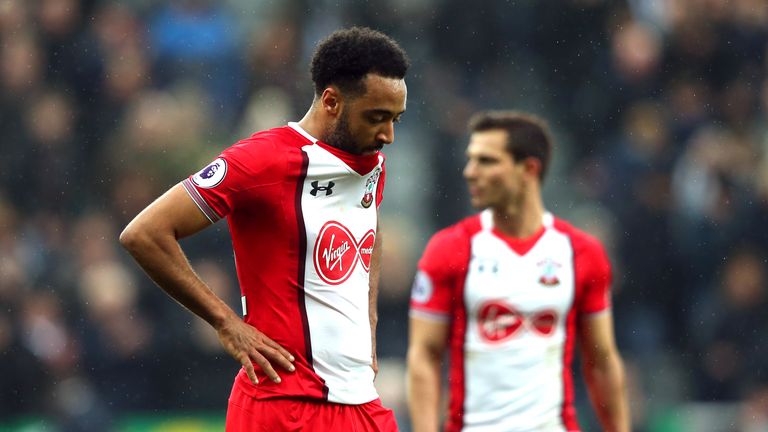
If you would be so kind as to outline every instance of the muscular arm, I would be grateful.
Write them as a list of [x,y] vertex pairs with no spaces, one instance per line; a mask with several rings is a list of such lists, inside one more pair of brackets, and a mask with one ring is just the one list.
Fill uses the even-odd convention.
[[445,322],[427,320],[411,316],[409,328],[409,346],[407,356],[407,387],[408,403],[414,432],[437,432],[439,427],[441,383],[441,363],[447,344],[449,324]]
[[369,279],[369,320],[371,332],[372,352],[372,367],[376,375],[378,372],[378,368],[376,348],[376,331],[378,318],[377,309],[378,289],[380,277],[382,248],[382,234],[377,223],[377,228],[373,251],[372,252]]
[[580,346],[583,359],[583,372],[593,406],[605,431],[610,432],[630,432],[630,417],[626,394],[623,364],[615,343],[613,328],[612,314],[608,312],[582,318],[580,329]]
[[273,381],[279,382],[280,378],[269,363],[270,359],[288,370],[293,370],[293,357],[284,349],[254,328],[244,323],[236,313],[214,294],[192,269],[178,242],[182,238],[196,233],[209,226],[210,222],[196,206],[180,183],[172,188],[145,209],[129,223],[120,236],[121,243],[150,277],[169,295],[215,328],[225,349],[244,366],[253,384],[258,383],[251,360],[256,361]]

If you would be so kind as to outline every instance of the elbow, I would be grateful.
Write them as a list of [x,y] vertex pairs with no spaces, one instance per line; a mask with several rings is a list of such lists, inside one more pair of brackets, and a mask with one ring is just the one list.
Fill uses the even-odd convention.
[[134,246],[136,242],[136,235],[133,229],[132,231],[130,224],[120,233],[119,238],[120,243],[123,248],[130,251]]
[[123,229],[119,237],[119,241],[122,247],[132,254],[139,248],[142,242],[143,236],[141,230],[136,227],[135,223],[131,223]]
[[587,358],[583,360],[582,367],[585,375],[595,375],[612,377],[614,379],[623,380],[624,372],[623,361],[618,353],[614,352],[607,355],[591,359]]
[[418,369],[424,365],[439,366],[442,358],[442,352],[435,348],[420,346],[410,346],[406,355],[406,362],[408,369]]

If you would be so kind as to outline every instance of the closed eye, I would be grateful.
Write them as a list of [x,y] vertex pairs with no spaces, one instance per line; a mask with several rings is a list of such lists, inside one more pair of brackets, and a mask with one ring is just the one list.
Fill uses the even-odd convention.
[[368,121],[373,124],[382,123],[386,121],[388,116],[383,114],[373,114],[375,115],[368,116]]
[[487,156],[478,156],[474,157],[467,157],[468,161],[473,161],[479,164],[484,165],[490,165],[495,164],[499,162],[499,159],[493,157]]
[[391,122],[396,123],[400,122],[402,112],[398,113],[394,113],[390,111],[384,110],[372,110],[365,113],[366,120],[372,124],[376,124],[383,123],[391,121]]

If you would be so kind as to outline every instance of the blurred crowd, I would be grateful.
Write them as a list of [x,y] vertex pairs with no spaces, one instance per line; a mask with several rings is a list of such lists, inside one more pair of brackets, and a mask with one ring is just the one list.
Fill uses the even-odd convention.
[[[384,206],[385,247],[378,337],[383,370],[377,381],[385,403],[394,407],[407,431],[402,372],[407,338],[407,307],[411,278],[422,247],[432,233],[470,213],[461,175],[468,117],[476,110],[513,108],[534,112],[549,120],[557,140],[554,167],[545,189],[548,208],[604,240],[614,265],[614,309],[618,341],[627,364],[635,431],[660,431],[691,404],[727,408],[724,430],[757,431],[768,427],[768,146],[768,4],[763,0],[570,0],[550,3],[538,1],[386,0],[368,2],[237,0],[0,0],[0,391],[0,426],[23,416],[45,417],[59,431],[108,431],[122,415],[138,412],[223,410],[238,364],[223,353],[213,330],[165,296],[120,249],[116,239],[123,226],[155,197],[214,158],[223,148],[257,130],[299,119],[313,99],[307,64],[317,41],[342,25],[368,25],[393,35],[411,55],[408,110],[387,153],[389,173]],[[225,222],[181,243],[202,278],[236,309],[239,295]],[[583,423],[592,422],[584,395]]]

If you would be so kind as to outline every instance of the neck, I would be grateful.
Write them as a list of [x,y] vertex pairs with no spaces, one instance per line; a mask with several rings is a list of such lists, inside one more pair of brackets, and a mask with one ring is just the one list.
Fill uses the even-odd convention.
[[498,208],[493,208],[493,219],[495,228],[505,235],[516,238],[526,238],[532,236],[541,228],[544,211],[543,202],[540,194],[537,190],[535,193],[527,193],[522,202],[515,205],[510,204],[506,207]]
[[298,123],[304,130],[312,136],[322,140],[322,137],[325,136],[326,131],[324,127],[324,122],[321,118],[320,114],[316,108],[314,100],[313,103],[305,115]]

